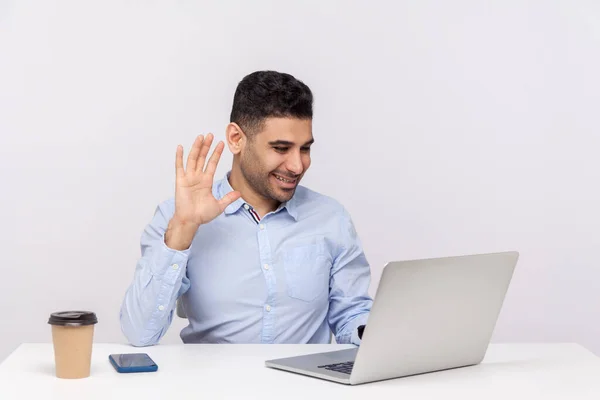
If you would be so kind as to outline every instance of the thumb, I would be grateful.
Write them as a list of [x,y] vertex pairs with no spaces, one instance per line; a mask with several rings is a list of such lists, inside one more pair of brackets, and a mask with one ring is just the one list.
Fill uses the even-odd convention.
[[228,206],[241,197],[241,193],[237,191],[233,191],[226,194],[220,201],[219,199],[219,204],[221,208],[223,212],[227,206]]

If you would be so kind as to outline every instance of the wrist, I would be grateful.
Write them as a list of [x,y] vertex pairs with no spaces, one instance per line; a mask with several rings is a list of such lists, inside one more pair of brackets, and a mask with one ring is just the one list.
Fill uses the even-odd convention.
[[164,238],[165,239],[165,243],[169,248],[180,251],[188,249],[191,245],[192,241],[199,226],[198,224],[192,223],[173,217],[169,222]]

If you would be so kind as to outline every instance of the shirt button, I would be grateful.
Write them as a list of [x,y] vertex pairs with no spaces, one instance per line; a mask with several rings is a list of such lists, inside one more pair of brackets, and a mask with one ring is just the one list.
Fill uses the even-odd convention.
[[244,204],[244,208],[247,210],[249,210],[249,205],[248,204]]
[[270,305],[266,305],[265,310],[268,312],[272,311],[271,310],[271,306]]
[[162,305],[160,305],[158,308],[159,311],[162,311],[166,308]]
[[173,264],[172,266],[173,270],[177,270],[179,268],[178,264]]
[[259,226],[261,230],[264,230],[265,229],[265,225],[264,224],[260,224]]
[[264,264],[264,266],[263,266],[265,270],[269,270],[270,266],[268,264]]

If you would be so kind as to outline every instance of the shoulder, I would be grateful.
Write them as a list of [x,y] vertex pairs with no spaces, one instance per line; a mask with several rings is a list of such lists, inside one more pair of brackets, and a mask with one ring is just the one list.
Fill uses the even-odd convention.
[[154,222],[162,222],[167,221],[167,222],[171,219],[174,214],[175,210],[175,201],[174,197],[171,197],[158,203],[155,209],[154,216]]
[[353,245],[357,238],[357,233],[351,215],[344,205],[339,201],[332,197],[307,188],[299,186],[296,192],[295,197],[297,196],[297,204],[299,219],[310,221],[318,226],[319,231],[328,232],[328,238],[333,239],[336,244],[342,248]]
[[321,213],[333,216],[349,216],[347,211],[341,202],[332,197],[318,192],[303,186],[298,186],[298,187],[294,196],[294,200],[300,209],[304,209],[311,208]]
[[175,206],[175,201],[174,197],[170,197],[158,204],[158,208],[162,210],[167,211],[174,210]]

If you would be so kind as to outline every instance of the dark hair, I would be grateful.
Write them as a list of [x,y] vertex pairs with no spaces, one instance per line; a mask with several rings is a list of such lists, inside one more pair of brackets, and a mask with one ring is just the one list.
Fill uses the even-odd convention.
[[245,76],[239,83],[235,92],[230,118],[230,122],[236,122],[249,136],[261,130],[265,119],[269,117],[289,117],[303,119],[311,119],[313,115],[312,107],[313,101],[313,95],[308,86],[291,75],[274,71],[258,71]]

